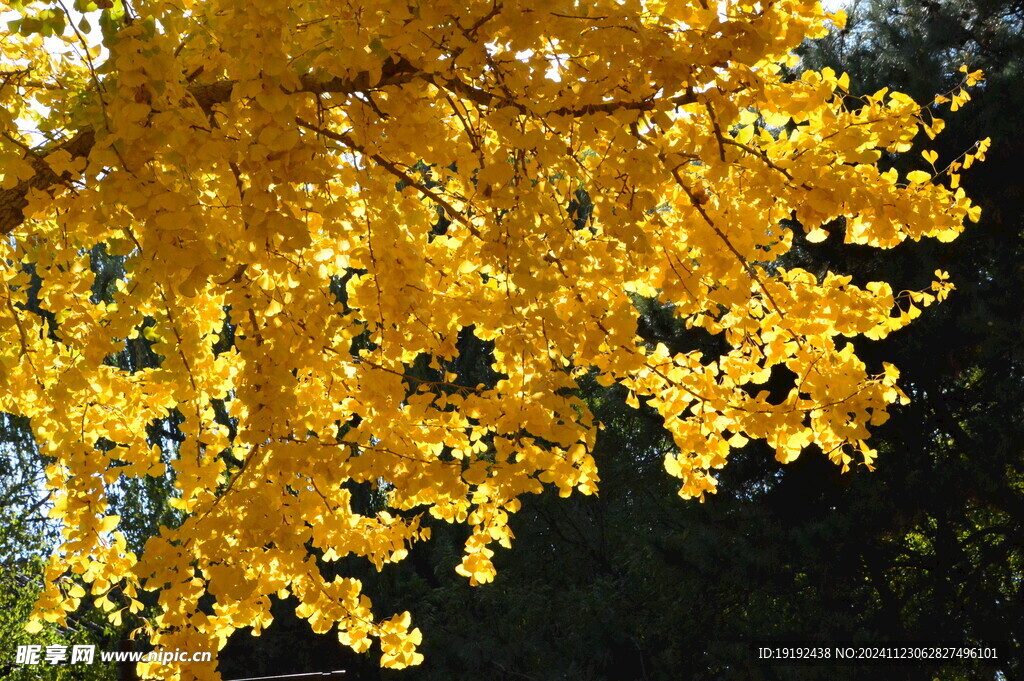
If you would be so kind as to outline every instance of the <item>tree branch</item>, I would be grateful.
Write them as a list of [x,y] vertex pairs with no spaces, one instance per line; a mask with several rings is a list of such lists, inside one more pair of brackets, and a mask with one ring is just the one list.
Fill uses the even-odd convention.
[[483,240],[483,236],[479,231],[465,216],[443,197],[398,168],[395,164],[377,154],[369,154],[347,134],[334,132],[314,125],[301,119],[295,120],[300,126],[332,140],[340,142],[349,149],[365,155],[386,171],[417,190],[422,194],[444,208],[451,217],[465,226],[470,233],[477,238]]
[[[549,114],[574,117],[598,113],[610,113],[621,110],[652,111],[661,100],[652,96],[636,101],[614,101],[562,107],[548,111],[532,112],[520,101],[479,88],[456,78],[422,71],[403,58],[386,60],[378,78],[371,82],[372,74],[368,71],[361,72],[351,78],[332,78],[324,81],[306,73],[300,77],[301,86],[295,91],[316,94],[352,94],[369,91],[390,85],[402,85],[418,78],[454,93],[479,105],[492,108],[511,107],[521,112],[541,116]],[[26,157],[35,170],[34,176],[6,190],[0,190],[0,235],[8,235],[23,222],[29,193],[34,189],[53,195],[60,184],[65,184],[73,178],[69,172],[57,175],[43,159],[56,151],[66,151],[74,159],[87,158],[96,142],[96,130],[87,126],[79,130],[69,139],[46,149],[33,152]],[[191,86],[188,91],[198,107],[209,116],[216,105],[230,101],[236,81],[227,80]],[[689,91],[666,100],[675,107],[696,101],[695,95]]]
[[[72,180],[69,172],[59,175],[53,171],[44,158],[55,152],[64,151],[70,154],[72,159],[87,158],[96,142],[96,131],[90,126],[77,131],[73,137],[50,148],[34,152],[26,158],[35,170],[34,176],[20,182],[14,187],[0,191],[0,234],[7,235],[19,226],[24,219],[24,210],[28,203],[28,195],[33,188],[54,195],[58,186]],[[406,83],[420,74],[406,59],[385,61],[379,81],[371,82],[370,72],[361,72],[351,79],[339,78],[320,80],[308,74],[301,77],[301,87],[296,91],[314,94],[353,94],[385,86]],[[196,103],[208,116],[215,106],[230,100],[236,81],[219,81],[214,83],[192,86],[188,91]]]

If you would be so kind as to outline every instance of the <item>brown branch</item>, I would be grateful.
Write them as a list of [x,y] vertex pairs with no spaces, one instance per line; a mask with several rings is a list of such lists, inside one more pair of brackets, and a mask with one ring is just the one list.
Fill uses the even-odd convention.
[[[646,98],[636,101],[615,101],[581,105],[561,107],[547,111],[531,111],[525,104],[510,98],[469,84],[456,78],[442,78],[434,74],[423,74],[423,78],[437,87],[447,89],[479,105],[492,108],[507,107],[515,108],[522,113],[529,113],[537,116],[556,115],[574,117],[597,113],[612,113],[625,110],[646,111],[654,110],[660,100],[653,97]],[[667,100],[674,108],[697,101],[696,95],[689,91]]]
[[[54,152],[65,151],[74,159],[88,157],[96,142],[96,130],[89,126],[77,131],[74,136],[49,148],[34,152],[26,158],[35,171],[33,177],[22,181],[12,188],[0,191],[0,234],[7,235],[23,222],[29,194],[33,189],[43,191],[51,195],[55,194],[59,186],[73,179],[69,171],[59,175],[53,171],[44,159]],[[310,75],[301,76],[301,87],[296,91],[317,94],[352,94],[386,86],[406,83],[420,74],[407,60],[385,61],[379,79],[372,83],[370,72],[362,72],[350,79],[334,78],[324,81]],[[220,81],[191,87],[187,91],[200,109],[209,116],[216,105],[230,101],[236,81]]]
[[[726,144],[740,148],[752,155],[757,157],[768,167],[780,173],[790,181],[793,181],[793,175],[787,170],[774,163],[763,150],[753,148],[728,137],[719,136],[719,140],[721,144]],[[801,183],[799,186],[804,189],[810,191],[812,188],[805,183]]]
[[[674,168],[670,171],[677,184],[688,197],[692,205],[700,215],[704,221],[724,243],[729,251],[737,258],[749,276],[758,286],[765,295],[771,305],[781,318],[786,317],[772,295],[743,254],[742,255],[728,237],[715,223],[703,207],[702,203],[682,178],[679,173],[678,168]],[[798,336],[791,332],[798,345],[802,344]]]
[[723,135],[713,109],[709,101],[705,101],[705,108],[707,109],[718,143],[720,159],[722,163],[726,163],[726,156],[723,141]]
[[[697,101],[691,90],[671,98],[646,97],[637,101],[613,101],[564,107],[538,112],[532,111],[521,101],[474,86],[459,79],[422,71],[403,58],[386,60],[378,77],[367,70],[349,78],[336,77],[324,81],[306,73],[300,77],[300,87],[294,91],[317,95],[330,94],[354,94],[392,85],[401,85],[419,79],[454,93],[467,100],[488,108],[511,107],[523,113],[540,117],[551,115],[577,117],[590,114],[623,111],[652,111],[662,102],[676,107]],[[43,159],[54,152],[65,151],[74,159],[87,159],[95,144],[97,131],[90,126],[76,131],[71,138],[28,155],[27,159],[36,172],[33,176],[6,190],[0,190],[0,235],[8,235],[23,222],[30,192],[35,189],[53,196],[61,185],[73,179],[71,173],[56,174]],[[230,101],[236,81],[224,81],[192,85],[187,92],[196,105],[208,116],[212,115],[215,106]],[[495,4],[492,14],[501,9],[501,4]],[[410,183],[422,191],[421,185]]]
[[69,171],[58,175],[45,160],[45,156],[55,152],[64,151],[68,153],[74,158],[82,158],[87,157],[95,142],[95,134],[91,128],[85,128],[69,139],[43,152],[34,152],[26,156],[26,160],[32,165],[35,173],[31,178],[21,181],[12,188],[0,191],[0,234],[7,235],[24,220],[24,210],[28,204],[28,195],[33,190],[44,191],[53,196],[57,187],[70,181],[73,177]]
[[475,38],[478,30],[485,24],[500,13],[503,8],[503,4],[493,0],[491,10],[485,15],[480,18],[468,29],[464,30],[464,34],[471,39]]
[[348,135],[344,133],[339,133],[316,126],[301,119],[295,119],[298,125],[323,136],[343,144],[349,149],[358,152],[371,159],[379,166],[408,185],[413,187],[421,193],[444,208],[452,218],[465,226],[469,232],[479,239],[483,240],[483,236],[475,226],[459,211],[442,196],[400,169],[393,163],[378,154],[369,154]]
[[23,356],[30,352],[28,345],[26,333],[16,310],[8,296],[6,301],[6,305],[10,311],[19,333],[21,349],[20,356]]

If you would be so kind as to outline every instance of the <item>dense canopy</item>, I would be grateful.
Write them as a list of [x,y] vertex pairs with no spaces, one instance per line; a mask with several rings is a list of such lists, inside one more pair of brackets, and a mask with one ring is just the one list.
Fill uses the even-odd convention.
[[[968,100],[961,86],[925,106],[885,89],[850,104],[848,77],[829,70],[800,72],[793,49],[843,22],[811,2],[260,2],[76,2],[74,11],[49,2],[4,3],[19,14],[3,41],[0,71],[0,228],[5,232],[0,310],[0,410],[28,417],[43,452],[57,461],[47,471],[66,540],[51,565],[38,616],[58,622],[86,593],[65,577],[80,575],[104,608],[141,610],[140,589],[158,592],[161,614],[146,621],[151,640],[163,647],[200,650],[242,628],[269,625],[270,595],[291,593],[315,631],[330,631],[358,651],[379,640],[384,666],[416,664],[421,636],[408,614],[380,615],[356,579],[324,579],[321,565],[354,554],[379,565],[403,559],[411,543],[429,539],[421,513],[470,526],[459,571],[475,585],[494,579],[493,545],[510,546],[519,496],[554,486],[561,495],[597,493],[600,479],[591,454],[599,425],[577,393],[578,379],[589,374],[657,410],[676,445],[663,462],[687,499],[715,492],[714,472],[751,439],[765,439],[781,462],[822,454],[843,467],[875,460],[867,437],[902,395],[895,366],[866,367],[854,347],[905,326],[952,287],[942,271],[910,292],[841,272],[803,270],[790,256],[796,241],[836,240],[884,248],[925,237],[952,240],[978,212],[959,187],[958,170],[985,156],[985,141],[944,169],[925,148],[922,169],[901,176],[887,161],[942,131],[939,108]],[[152,538],[139,557],[128,551],[106,499],[123,478],[162,474],[172,470],[182,522]],[[639,308],[654,304],[721,341],[720,356],[674,350],[638,336]],[[96,285],[99,255],[114,256],[121,269],[110,285]],[[173,435],[154,445],[152,427],[174,413]],[[390,510],[370,512],[356,498],[368,487]],[[144,350],[158,357],[153,367],[131,360]],[[787,382],[783,391],[763,389],[771,378]],[[963,87],[982,78],[964,71]],[[173,664],[150,673],[174,676]]]

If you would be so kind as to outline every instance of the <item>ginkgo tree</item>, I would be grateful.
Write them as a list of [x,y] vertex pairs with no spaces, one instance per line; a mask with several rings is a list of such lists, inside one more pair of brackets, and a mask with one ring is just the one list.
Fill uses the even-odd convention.
[[[714,472],[751,439],[767,440],[780,462],[824,454],[841,467],[873,464],[868,427],[885,422],[889,405],[903,399],[895,366],[866,367],[854,347],[902,328],[953,287],[943,272],[914,292],[784,265],[795,241],[833,239],[883,248],[926,237],[951,241],[978,212],[958,186],[959,170],[984,157],[986,141],[943,168],[928,149],[906,177],[889,168],[891,157],[942,131],[941,108],[962,105],[981,73],[964,71],[962,87],[924,104],[887,90],[856,101],[847,96],[848,78],[829,70],[801,72],[793,49],[844,21],[806,0],[395,1],[79,0],[7,0],[0,75],[0,228],[4,232],[0,320],[0,410],[28,417],[42,452],[55,460],[46,471],[64,533],[30,629],[63,618],[89,596],[114,619],[143,610],[142,590],[153,592],[159,608],[142,623],[154,645],[192,651],[223,645],[235,629],[269,625],[271,596],[295,595],[300,617],[359,652],[379,641],[382,666],[401,667],[421,661],[410,613],[376,614],[358,579],[324,579],[322,565],[355,554],[383,567],[430,537],[424,514],[470,527],[459,572],[475,585],[494,579],[493,547],[511,545],[510,518],[526,493],[596,494],[600,479],[590,454],[599,426],[577,393],[577,379],[588,373],[658,410],[677,447],[663,462],[687,499],[715,492]],[[109,486],[126,477],[163,476],[169,459],[182,523],[151,538],[140,556],[129,551],[107,504]],[[722,356],[676,353],[637,336],[639,300],[666,306],[687,326],[724,339]],[[90,296],[97,244],[125,262],[111,298]],[[454,367],[472,344],[487,348],[491,379],[475,383]],[[156,367],[131,367],[111,360],[140,334],[160,359]],[[154,444],[146,428],[175,413],[179,446]],[[355,485],[373,485],[390,510],[368,513],[352,500]],[[772,375],[794,377],[781,398],[762,388]],[[170,664],[146,670],[157,678],[178,678],[181,669]],[[189,678],[217,678],[214,670],[190,663]]]

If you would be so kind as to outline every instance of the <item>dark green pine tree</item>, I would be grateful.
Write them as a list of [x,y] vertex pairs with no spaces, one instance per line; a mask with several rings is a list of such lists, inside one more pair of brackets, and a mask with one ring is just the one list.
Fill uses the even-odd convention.
[[[983,208],[982,220],[951,244],[934,243],[912,255],[900,247],[884,258],[831,241],[809,250],[808,257],[866,279],[888,276],[912,289],[927,281],[932,266],[948,270],[957,287],[950,299],[903,332],[875,345],[866,357],[895,362],[903,372],[903,384],[915,402],[879,431],[880,471],[857,482],[857,502],[843,512],[859,512],[870,536],[858,556],[861,599],[874,629],[884,635],[1006,642],[1008,658],[1003,668],[1010,679],[1024,671],[1024,442],[1024,309],[1022,303],[1024,276],[1024,187],[1018,167],[1024,155],[1019,129],[1024,101],[1024,3],[995,0],[918,1],[880,0],[852,5],[849,28],[805,49],[805,63],[817,67],[827,65],[850,73],[855,95],[874,92],[884,83],[925,102],[962,80],[961,65],[985,71],[986,82],[971,92],[972,102],[956,113],[942,112],[948,128],[934,143],[940,169],[983,137],[991,137],[993,145],[985,163],[973,166],[962,178],[965,189]],[[908,160],[927,170],[920,156]]]

